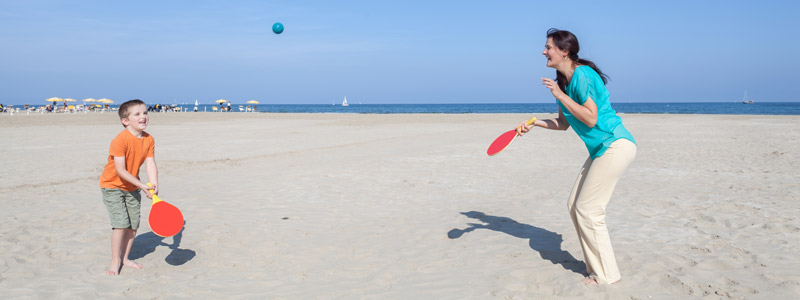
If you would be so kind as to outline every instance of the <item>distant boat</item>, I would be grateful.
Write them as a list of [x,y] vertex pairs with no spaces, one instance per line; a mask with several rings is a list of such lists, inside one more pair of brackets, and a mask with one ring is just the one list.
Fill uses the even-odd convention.
[[746,91],[745,91],[742,103],[745,104],[752,104],[756,103],[751,99],[749,100],[747,99],[747,95]]
[[349,106],[348,102],[347,101],[346,97],[345,95],[343,102],[342,101],[342,106]]

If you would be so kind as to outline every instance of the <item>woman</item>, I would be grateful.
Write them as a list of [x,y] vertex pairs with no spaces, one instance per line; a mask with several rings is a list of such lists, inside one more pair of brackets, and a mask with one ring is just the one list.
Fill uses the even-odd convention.
[[559,106],[558,119],[538,120],[530,127],[523,122],[520,129],[520,134],[527,132],[535,126],[556,130],[565,130],[571,126],[586,145],[589,155],[580,171],[569,198],[568,208],[583,250],[587,270],[585,282],[589,284],[602,284],[615,283],[621,279],[605,222],[605,210],[618,180],[623,172],[635,157],[637,148],[633,137],[623,125],[621,119],[610,106],[609,94],[605,86],[607,76],[601,72],[593,62],[578,57],[579,45],[577,38],[569,31],[549,29],[545,49],[542,53],[547,59],[547,66],[557,70],[556,79],[543,78],[542,83],[551,91]]

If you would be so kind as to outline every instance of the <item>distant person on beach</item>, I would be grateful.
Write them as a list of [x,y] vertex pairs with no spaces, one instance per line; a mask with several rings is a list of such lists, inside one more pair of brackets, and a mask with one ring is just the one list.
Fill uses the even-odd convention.
[[568,209],[579,238],[585,259],[587,284],[606,284],[618,282],[621,278],[605,221],[605,210],[620,177],[635,157],[637,149],[633,136],[623,125],[621,119],[610,105],[609,94],[606,88],[607,76],[591,61],[578,57],[580,47],[576,36],[569,31],[550,29],[547,33],[546,45],[542,54],[547,58],[546,65],[557,70],[556,79],[543,78],[541,83],[552,92],[559,107],[558,117],[554,119],[538,120],[531,126],[521,123],[520,136],[536,126],[554,130],[565,130],[571,127],[584,142],[589,154],[578,175],[568,200]]
[[227,102],[227,111],[231,111],[232,110],[231,105],[231,103],[229,102]]
[[[123,266],[141,270],[142,265],[128,259],[131,248],[140,222],[141,189],[149,199],[154,194],[158,194],[158,173],[154,153],[155,146],[153,137],[144,131],[149,123],[149,118],[146,104],[137,98],[121,104],[118,110],[121,122],[125,129],[116,136],[111,142],[107,162],[100,178],[100,186],[103,197],[103,201],[109,213],[112,231],[111,240],[111,262],[105,272],[109,275],[118,275]],[[146,183],[140,181],[138,174],[143,163],[146,167],[147,177],[153,187],[149,188]],[[148,190],[153,189],[153,194]]]

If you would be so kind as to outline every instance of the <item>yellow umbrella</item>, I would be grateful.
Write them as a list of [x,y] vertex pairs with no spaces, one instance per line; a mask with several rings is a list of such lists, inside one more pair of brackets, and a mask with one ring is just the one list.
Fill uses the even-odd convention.
[[251,101],[247,101],[246,103],[251,104],[258,104],[261,102],[254,100],[249,100]]
[[63,101],[68,102],[76,102],[77,100],[70,98],[65,98],[67,99],[63,99]]
[[220,99],[215,101],[216,103],[220,103],[229,102],[229,101],[224,99]]
[[63,99],[58,97],[54,97],[46,99],[46,102],[63,101]]
[[97,102],[106,103],[114,103],[114,101],[106,98],[102,98],[102,99],[97,100]]
[[94,102],[98,101],[92,98],[87,98],[82,100],[84,102]]

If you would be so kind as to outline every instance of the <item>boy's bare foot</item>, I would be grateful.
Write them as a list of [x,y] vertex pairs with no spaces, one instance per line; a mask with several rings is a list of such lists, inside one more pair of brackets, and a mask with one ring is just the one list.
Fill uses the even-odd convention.
[[143,266],[140,264],[130,260],[125,260],[123,263],[123,265],[134,269],[142,269]]
[[107,275],[118,275],[121,268],[121,264],[118,262],[116,262],[112,261],[109,266],[107,270],[105,271]]

